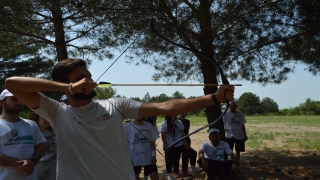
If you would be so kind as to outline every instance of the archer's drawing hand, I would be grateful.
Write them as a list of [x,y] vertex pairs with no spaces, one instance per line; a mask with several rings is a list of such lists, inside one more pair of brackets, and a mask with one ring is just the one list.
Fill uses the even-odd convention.
[[95,89],[98,85],[98,84],[91,79],[85,78],[82,79],[72,84],[72,92],[75,93],[82,93],[87,95]]
[[234,86],[220,86],[218,90],[214,93],[219,103],[224,103],[228,101],[230,101],[234,99],[234,88],[235,90]]

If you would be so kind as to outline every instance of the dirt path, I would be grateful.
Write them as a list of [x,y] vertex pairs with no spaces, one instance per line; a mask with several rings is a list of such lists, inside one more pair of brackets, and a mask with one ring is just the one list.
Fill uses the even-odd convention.
[[[261,177],[263,177],[267,180],[273,180],[277,179],[280,180],[295,179],[308,180],[315,179],[320,180],[320,152],[308,152],[303,150],[293,149],[286,153],[274,151],[259,150],[247,148],[246,152],[241,154],[241,165],[238,172],[230,176],[229,179],[252,180],[256,180]],[[203,142],[208,140],[208,135],[205,130],[202,131],[191,136],[192,148],[198,151],[200,147]],[[161,179],[165,180],[167,177],[165,171],[165,160],[158,152],[157,157],[157,165],[159,173]],[[191,177],[185,177],[177,178],[180,180],[188,180],[199,180],[206,179],[206,173],[202,170],[198,175]],[[160,138],[157,142],[157,149],[164,155],[162,148],[162,142]],[[191,127],[190,133],[191,132],[200,127]]]

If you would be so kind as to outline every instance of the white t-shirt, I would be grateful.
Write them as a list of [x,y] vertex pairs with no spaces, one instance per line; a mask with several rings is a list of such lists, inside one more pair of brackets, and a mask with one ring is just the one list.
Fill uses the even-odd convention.
[[203,143],[199,151],[205,152],[204,153],[204,155],[206,159],[222,161],[225,161],[224,157],[224,153],[228,154],[228,155],[233,152],[232,151],[228,143],[224,142],[225,141],[220,141],[218,146],[216,147],[213,146],[211,142],[212,141],[207,141]]
[[130,160],[130,155],[123,126],[123,118],[122,113],[129,118],[137,118],[141,103],[128,99],[120,98],[114,99],[93,101],[86,105],[79,107],[73,107],[51,99],[41,94],[40,107],[35,112],[50,122],[56,133],[57,147],[57,179],[68,179],[87,180],[91,179],[98,180],[102,179],[123,180],[135,179],[135,175]]
[[242,128],[242,125],[247,122],[244,116],[241,112],[237,112],[236,114],[233,114],[229,112],[227,112],[223,118],[223,121],[225,125],[225,129],[226,135],[227,138],[244,139],[244,132]]
[[[174,121],[175,127],[173,124],[173,126],[175,130],[175,134],[173,135],[169,134],[167,127],[167,120],[164,121],[161,126],[160,131],[160,132],[164,133],[162,132],[166,133],[166,138],[168,146],[169,146],[181,138],[182,138],[182,131],[184,131],[184,127],[181,121],[177,119]],[[184,144],[183,140],[182,142],[181,140],[179,143],[174,146],[174,147],[178,147]]]
[[56,141],[55,134],[54,134],[49,130],[45,130],[47,131],[43,131],[42,133],[46,140],[45,145],[45,149],[46,151],[42,158],[41,157],[40,161],[46,161],[53,157],[56,153]]
[[152,151],[150,142],[154,141],[159,138],[158,132],[156,130],[152,124],[147,122],[142,122],[144,123],[140,126],[135,125],[132,123],[128,123],[124,125],[124,128],[127,136],[128,144],[130,151],[131,159],[133,166],[143,166],[150,165],[151,163],[151,151]]
[[[10,122],[0,119],[0,154],[8,157],[13,158],[20,160],[26,160],[30,159],[34,154],[34,146],[40,143],[45,142],[45,140],[38,126],[35,122],[30,120],[22,119],[18,122]],[[27,176],[20,172],[14,167],[0,166],[0,180],[10,180],[14,179],[25,180],[36,180],[36,170],[34,170],[33,175]]]

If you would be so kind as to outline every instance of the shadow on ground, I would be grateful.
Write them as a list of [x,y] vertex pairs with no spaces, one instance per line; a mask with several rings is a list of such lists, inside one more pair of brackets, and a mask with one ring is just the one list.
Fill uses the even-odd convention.
[[[257,180],[262,178],[266,180],[307,180],[320,180],[320,155],[318,152],[302,151],[289,151],[285,152],[271,151],[251,150],[246,152],[241,155],[241,165],[239,169],[239,172],[233,173],[227,178],[230,180]],[[181,177],[177,179],[181,180],[202,180],[207,179],[205,171],[201,171],[198,175],[190,177]],[[160,179],[163,180],[167,179],[166,172],[159,172]]]

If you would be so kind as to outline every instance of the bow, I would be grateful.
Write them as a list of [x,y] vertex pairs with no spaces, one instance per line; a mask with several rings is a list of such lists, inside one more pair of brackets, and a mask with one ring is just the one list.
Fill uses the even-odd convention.
[[[174,45],[186,50],[188,50],[192,52],[200,55],[204,57],[205,57],[205,59],[214,64],[218,69],[219,70],[222,82],[225,85],[230,85],[229,81],[228,81],[223,72],[223,71],[218,63],[212,58],[201,52],[197,50],[186,47],[176,43],[166,38],[161,35],[155,30],[153,22],[151,21],[150,25],[151,31],[152,33],[161,39]],[[229,107],[229,103],[227,102],[226,108],[224,112],[215,120],[208,124],[184,136],[176,141],[167,148],[166,151],[173,147],[181,141],[190,136],[212,125],[215,123],[225,115]]]

